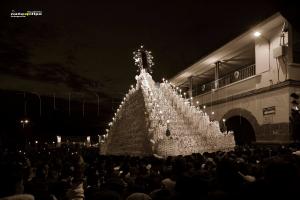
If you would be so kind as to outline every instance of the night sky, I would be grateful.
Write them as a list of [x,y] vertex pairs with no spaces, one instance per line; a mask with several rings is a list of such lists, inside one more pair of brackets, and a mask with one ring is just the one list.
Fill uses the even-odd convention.
[[[50,96],[54,94],[66,99],[69,93],[72,93],[72,97],[91,99],[95,93],[101,96],[101,102],[108,99],[122,97],[135,81],[136,68],[133,63],[132,52],[142,44],[153,53],[155,64],[153,68],[155,81],[164,77],[170,78],[202,57],[236,37],[278,11],[291,21],[297,21],[299,15],[296,11],[295,3],[289,4],[284,1],[201,1],[110,1],[106,3],[99,1],[82,1],[78,3],[71,1],[1,1],[0,10],[0,90],[33,92]],[[10,14],[13,10],[17,12],[35,11],[42,11],[42,16],[31,16],[24,18],[11,18]]]

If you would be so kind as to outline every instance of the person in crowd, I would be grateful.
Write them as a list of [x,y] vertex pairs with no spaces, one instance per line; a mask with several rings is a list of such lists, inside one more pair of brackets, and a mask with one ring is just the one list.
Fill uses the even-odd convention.
[[10,163],[2,162],[1,161],[0,168],[0,199],[3,200],[34,200],[34,196],[29,194],[23,194],[24,191],[22,166],[17,162]]
[[62,147],[51,149],[44,148],[17,152],[0,152],[0,200],[8,199],[25,200],[116,200],[150,199],[154,200],[209,199],[255,199],[260,197],[267,198],[287,198],[297,194],[297,190],[300,186],[300,161],[299,146],[293,145],[271,147],[253,146],[238,147],[234,150],[227,152],[218,152],[169,157],[164,158],[153,156],[146,157],[126,156],[105,156],[95,153],[89,148],[82,148]]

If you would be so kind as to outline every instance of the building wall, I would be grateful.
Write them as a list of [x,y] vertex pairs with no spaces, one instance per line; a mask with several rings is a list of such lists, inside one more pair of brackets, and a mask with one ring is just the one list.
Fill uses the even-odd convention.
[[[281,32],[284,19],[281,20],[275,27],[265,32],[261,31],[262,35],[255,39],[255,57],[256,75],[240,81],[231,84],[213,91],[194,97],[194,105],[198,100],[200,105],[206,105],[206,112],[214,119],[219,121],[222,126],[222,119],[238,115],[245,117],[252,125],[255,130],[257,142],[280,142],[289,141],[291,138],[290,130],[291,131],[289,118],[291,109],[291,101],[290,94],[294,92],[300,93],[300,84],[296,81],[300,81],[300,64],[293,63],[292,55],[293,51],[293,40],[292,27],[289,25],[289,32],[284,34],[284,44],[281,37]],[[284,46],[284,55],[279,57],[274,57],[274,49],[280,48],[280,44]],[[263,108],[270,108],[274,105],[275,109],[274,114],[264,115]],[[212,111],[214,111],[215,115],[211,115]],[[275,22],[270,22],[270,26]]]
[[[295,58],[293,61],[293,40],[297,39],[293,34],[291,25],[290,24],[289,32],[284,34],[284,45],[287,46],[284,57],[274,58],[274,49],[280,46],[280,42],[281,28],[283,28],[279,26],[271,31],[271,33],[267,36],[262,36],[255,40],[255,54],[256,74],[260,74],[262,77],[261,82],[257,86],[257,88],[260,88],[279,83],[284,81],[288,79],[293,80],[300,80],[300,64],[295,63]],[[279,72],[279,77],[277,76]]]
[[289,74],[289,79],[294,80],[300,80],[300,64],[292,63],[291,62],[288,66],[289,73],[288,76]]
[[[287,71],[288,65],[288,58],[287,51],[285,57],[274,58],[274,49],[280,47],[280,43],[281,27],[278,27],[272,31],[270,35],[266,36],[263,36],[263,32],[261,37],[255,40],[255,54],[256,74],[262,75],[261,80],[262,81],[257,84],[257,88],[261,88],[282,82],[288,79]],[[285,37],[285,45],[289,44],[288,43],[288,36],[286,32]]]
[[[282,142],[290,140],[289,125],[290,105],[290,101],[289,97],[290,93],[290,87],[283,87],[278,89],[251,95],[251,91],[248,92],[248,96],[233,100],[231,99],[226,100],[226,98],[222,98],[222,92],[225,93],[224,89],[219,89],[219,91],[212,95],[212,100],[208,98],[209,94],[200,96],[194,98],[194,103],[198,101],[202,104],[206,105],[205,111],[210,115],[211,119],[218,120],[222,125],[222,119],[240,115],[246,118],[251,124],[256,134],[256,142]],[[263,109],[275,106],[275,114],[263,115]],[[213,97],[217,94],[221,95],[215,98]],[[241,84],[238,84],[231,87],[235,87]],[[212,110],[215,113],[212,116]],[[218,99],[221,103],[217,103]],[[229,90],[230,86],[226,89]]]
[[[273,90],[272,88],[278,84],[283,82],[289,79],[300,80],[300,66],[295,64],[288,64],[288,49],[283,57],[274,58],[273,52],[275,48],[280,47],[280,43],[281,27],[278,26],[267,35],[262,32],[262,36],[255,40],[255,54],[256,76],[248,78],[208,93],[194,97],[194,102],[199,101],[201,105],[206,105],[206,112],[210,115],[212,119],[219,120],[222,127],[222,118],[231,117],[235,115],[240,115],[246,118],[252,125],[256,133],[256,138],[257,142],[280,142],[290,140],[289,120],[290,112],[290,94],[292,90],[297,90],[287,86]],[[275,110],[273,114],[264,115],[263,110],[274,106]],[[284,45],[288,45],[288,35],[286,32]],[[251,93],[264,89],[265,92],[251,95]],[[242,96],[239,99],[233,98],[238,96]],[[214,115],[211,114],[213,110]],[[270,89],[268,92],[268,86]]]

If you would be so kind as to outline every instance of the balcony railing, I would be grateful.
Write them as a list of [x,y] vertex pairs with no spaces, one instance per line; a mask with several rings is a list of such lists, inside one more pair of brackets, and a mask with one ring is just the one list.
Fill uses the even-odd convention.
[[197,96],[197,95],[205,93],[210,91],[213,89],[220,88],[230,84],[247,78],[255,75],[255,64],[248,66],[235,71],[226,75],[215,81],[209,82],[201,85],[197,85],[197,86],[193,88],[193,96]]

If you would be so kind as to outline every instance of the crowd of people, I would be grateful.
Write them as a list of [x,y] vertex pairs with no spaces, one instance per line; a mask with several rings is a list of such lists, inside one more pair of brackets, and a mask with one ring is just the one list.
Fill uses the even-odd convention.
[[56,148],[39,147],[31,149],[11,151],[6,149],[0,154],[0,200],[7,200],[98,200],[152,200],[229,199],[282,198],[286,199],[297,195],[300,184],[300,161],[299,146],[295,145],[287,146],[258,146],[236,147],[234,151],[196,154],[163,158],[153,156],[145,157],[119,156],[108,156],[100,155],[98,149],[67,146]]

